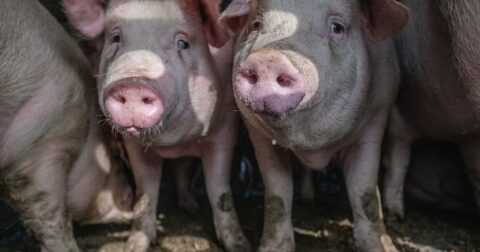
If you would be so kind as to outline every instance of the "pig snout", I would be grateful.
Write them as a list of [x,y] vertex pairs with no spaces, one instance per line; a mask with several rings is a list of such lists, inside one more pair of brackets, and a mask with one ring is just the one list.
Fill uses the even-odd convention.
[[164,107],[159,92],[149,85],[145,83],[130,83],[126,84],[121,81],[112,86],[108,91],[105,98],[105,105],[106,113],[110,116],[114,123],[120,127],[129,129],[130,128],[142,129],[151,127],[158,121],[159,121],[164,111]]
[[299,71],[286,56],[279,52],[272,50],[260,50],[249,55],[240,65],[235,77],[234,85],[236,94],[245,105],[253,111],[257,113],[268,113],[276,115],[284,113],[294,109],[300,104],[305,95],[305,90],[303,78]]

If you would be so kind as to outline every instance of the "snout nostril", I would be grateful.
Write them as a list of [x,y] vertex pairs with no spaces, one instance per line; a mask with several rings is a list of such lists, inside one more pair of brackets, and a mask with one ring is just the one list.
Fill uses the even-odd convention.
[[126,103],[126,98],[123,96],[116,96],[115,99],[116,100],[121,103],[124,104]]
[[156,100],[150,97],[144,97],[142,100],[143,103],[146,104],[150,104],[154,103],[154,100]]
[[245,71],[241,71],[240,74],[246,79],[247,79],[250,84],[256,84],[258,80],[258,78],[256,72],[253,70],[247,70]]
[[279,85],[284,87],[289,86],[291,85],[294,80],[292,77],[284,74],[277,76],[277,80],[276,80]]

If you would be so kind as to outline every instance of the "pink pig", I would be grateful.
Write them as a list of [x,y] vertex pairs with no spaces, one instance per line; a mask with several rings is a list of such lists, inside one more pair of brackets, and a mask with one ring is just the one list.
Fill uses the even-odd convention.
[[355,242],[360,251],[396,251],[385,229],[377,185],[377,180],[383,134],[390,109],[394,101],[400,79],[398,66],[391,36],[400,30],[408,22],[408,9],[394,0],[312,0],[302,1],[280,0],[234,0],[222,14],[222,19],[233,31],[241,29],[236,49],[233,78],[234,96],[248,128],[265,184],[265,204],[264,229],[259,251],[294,251],[294,239],[291,219],[292,197],[292,169],[288,164],[291,156],[296,156],[305,167],[312,169],[322,169],[335,157],[343,166],[348,194],[353,212]]
[[126,244],[126,251],[146,251],[156,237],[155,221],[158,195],[163,159],[190,156],[200,157],[203,164],[207,190],[212,210],[217,237],[228,251],[249,251],[250,247],[240,228],[234,207],[229,183],[231,162],[237,133],[238,114],[235,110],[230,81],[233,44],[227,32],[218,22],[217,1],[206,0],[156,1],[139,1],[63,0],[64,7],[71,24],[86,38],[103,40],[103,48],[97,63],[98,85],[100,107],[115,130],[123,135],[124,143],[137,185],[132,232]]

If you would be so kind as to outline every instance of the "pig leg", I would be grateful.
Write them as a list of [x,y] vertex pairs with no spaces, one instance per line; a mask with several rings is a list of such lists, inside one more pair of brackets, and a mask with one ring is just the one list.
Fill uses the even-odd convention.
[[410,146],[415,137],[412,130],[402,118],[398,110],[395,107],[392,111],[387,132],[387,137],[386,152],[384,160],[385,167],[384,190],[384,195],[385,207],[388,213],[392,217],[396,217],[403,220],[404,212],[404,203],[403,199],[404,193],[404,185],[411,154]]
[[195,198],[190,190],[189,186],[191,178],[189,171],[193,168],[193,159],[189,158],[182,158],[174,160],[174,169],[175,173],[177,190],[178,204],[181,208],[192,214],[196,212],[200,208]]
[[[78,142],[61,139],[62,140],[43,143],[24,154],[28,159],[20,161],[4,169],[8,174],[2,175],[3,180],[9,190],[9,195],[12,202],[16,207],[26,226],[30,228],[41,243],[41,251],[80,251],[74,239],[70,215],[67,211],[66,202],[67,174],[73,158],[71,154],[78,144]],[[10,172],[10,168],[15,170]]]
[[466,163],[468,176],[472,184],[477,205],[478,211],[480,211],[480,139],[476,138],[465,142],[460,145],[462,153],[464,157],[465,163]]
[[265,199],[264,222],[263,233],[259,250],[261,252],[273,252],[280,251],[285,252],[294,251],[295,244],[291,215],[293,192],[292,170],[290,165],[290,160],[287,154],[283,150],[272,145],[272,140],[267,139],[253,128],[249,128],[249,132],[254,148],[256,157],[262,174],[263,182],[265,186]]
[[234,147],[236,139],[231,134],[232,129],[224,127],[215,138],[216,141],[205,144],[203,152],[202,159],[208,197],[212,208],[216,233],[217,237],[227,251],[251,251],[250,246],[241,229],[234,206],[230,185],[230,173]]
[[377,186],[377,179],[380,159],[381,145],[385,122],[385,118],[377,118],[377,120],[372,120],[373,124],[369,126],[357,142],[353,145],[345,152],[344,161],[344,171],[346,182],[347,191],[352,209],[354,221],[354,236],[357,248],[361,251],[397,251],[387,233],[384,225],[379,193]]
[[155,242],[156,238],[156,212],[161,176],[162,165],[161,161],[156,162],[146,154],[144,148],[133,140],[127,138],[124,142],[126,150],[130,163],[135,180],[136,190],[136,200],[134,206],[134,211],[132,223],[132,230],[126,245],[125,250],[131,252],[147,251],[151,243]]
[[301,198],[302,202],[307,203],[314,203],[315,196],[315,192],[313,178],[313,172],[312,170],[307,168],[303,168],[302,171],[301,192]]

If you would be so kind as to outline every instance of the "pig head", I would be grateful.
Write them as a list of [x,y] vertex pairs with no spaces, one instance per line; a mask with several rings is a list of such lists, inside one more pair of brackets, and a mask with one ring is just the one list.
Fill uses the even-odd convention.
[[207,135],[219,104],[223,96],[222,89],[218,89],[217,74],[211,66],[212,60],[208,45],[222,45],[228,39],[208,18],[193,14],[200,3],[196,1],[79,1],[65,0],[64,4],[66,12],[72,24],[87,38],[103,37],[103,48],[98,61],[98,80],[99,102],[102,110],[116,130],[122,133],[130,133],[142,137],[154,138],[163,145],[187,141],[199,135]]
[[[239,1],[233,1],[229,9],[223,12],[222,19],[233,29],[243,22],[245,27],[239,35],[241,43],[237,50],[233,80],[235,97],[242,113],[248,121],[256,126],[264,133],[284,146],[306,149],[316,149],[344,142],[349,136],[354,135],[371,119],[365,114],[377,108],[371,106],[370,99],[374,99],[378,108],[389,105],[397,88],[372,88],[370,82],[379,75],[371,61],[378,61],[395,55],[376,55],[372,54],[371,46],[386,48],[385,43],[373,44],[373,42],[381,41],[398,31],[405,25],[409,13],[399,5],[390,1],[368,1],[364,4],[354,1],[310,1],[299,3],[292,1],[253,1],[243,4]],[[396,77],[384,76],[384,80]]]

